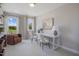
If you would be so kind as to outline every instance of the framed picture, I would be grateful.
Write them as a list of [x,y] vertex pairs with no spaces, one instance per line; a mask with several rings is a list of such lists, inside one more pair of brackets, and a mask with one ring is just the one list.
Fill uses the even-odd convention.
[[52,28],[54,24],[54,18],[47,18],[43,20],[43,29],[49,30],[52,29]]
[[4,17],[0,16],[0,24],[3,24],[3,18]]

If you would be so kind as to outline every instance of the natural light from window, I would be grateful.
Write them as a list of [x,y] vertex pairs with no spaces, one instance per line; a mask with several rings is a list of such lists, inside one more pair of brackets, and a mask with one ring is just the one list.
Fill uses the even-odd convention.
[[11,33],[16,33],[17,26],[16,19],[17,18],[9,18],[8,21],[8,32]]

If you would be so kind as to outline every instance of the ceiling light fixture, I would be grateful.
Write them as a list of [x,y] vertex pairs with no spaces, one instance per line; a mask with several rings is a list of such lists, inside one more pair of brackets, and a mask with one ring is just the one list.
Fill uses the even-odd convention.
[[31,7],[35,7],[35,3],[32,3],[28,5]]

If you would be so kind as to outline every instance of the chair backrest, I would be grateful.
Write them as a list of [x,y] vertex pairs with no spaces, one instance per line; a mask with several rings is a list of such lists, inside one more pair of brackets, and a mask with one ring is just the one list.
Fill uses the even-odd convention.
[[59,33],[55,30],[53,34],[55,35],[53,36],[57,36],[58,34]]
[[57,26],[55,26],[52,28],[53,36],[58,37],[60,36],[59,29]]

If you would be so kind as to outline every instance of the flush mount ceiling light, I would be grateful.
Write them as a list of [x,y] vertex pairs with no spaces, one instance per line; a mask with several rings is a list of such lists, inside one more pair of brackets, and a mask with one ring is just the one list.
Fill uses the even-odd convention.
[[29,6],[31,7],[35,7],[35,3],[30,3]]

